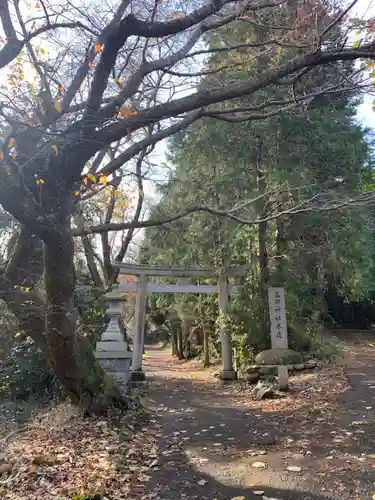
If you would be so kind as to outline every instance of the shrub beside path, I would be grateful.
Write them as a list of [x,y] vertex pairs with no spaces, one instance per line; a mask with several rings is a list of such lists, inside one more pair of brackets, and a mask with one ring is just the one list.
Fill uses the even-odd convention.
[[285,398],[257,401],[252,398],[250,387],[243,383],[223,384],[214,377],[213,370],[204,370],[195,362],[182,362],[173,359],[168,349],[147,348],[148,358],[144,364],[149,379],[146,385],[148,405],[156,412],[161,424],[160,441],[161,457],[155,462],[145,498],[199,500],[227,499],[246,500],[258,498],[276,500],[375,499],[375,344],[370,343],[369,335],[350,335],[345,337],[343,358],[313,371],[291,377],[291,392]]

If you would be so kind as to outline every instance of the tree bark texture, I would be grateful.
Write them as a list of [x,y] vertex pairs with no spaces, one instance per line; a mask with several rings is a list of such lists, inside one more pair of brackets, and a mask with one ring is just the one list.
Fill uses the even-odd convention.
[[190,330],[191,322],[185,319],[183,320],[182,321],[182,347],[183,345],[182,351],[184,359],[186,360],[190,357],[191,351]]
[[203,328],[203,336],[204,356],[204,367],[208,367],[210,366],[210,362],[209,343],[209,328],[205,326]]
[[[264,297],[266,293],[266,284],[269,278],[269,276],[267,246],[267,222],[260,222],[258,226],[259,254],[259,280],[261,292]],[[265,172],[263,143],[261,138],[259,138],[257,156],[257,173],[258,195],[264,195],[266,190],[266,179]],[[262,197],[259,204],[259,217],[264,216],[265,201]]]
[[277,232],[276,235],[276,263],[277,277],[280,284],[282,284],[285,280],[285,270],[284,272],[285,264],[285,256],[288,249],[288,241],[286,232],[285,221],[283,218],[277,218],[276,221]]
[[94,352],[88,338],[76,333],[76,311],[74,307],[74,289],[75,283],[74,260],[74,244],[70,225],[72,212],[71,195],[70,190],[63,191],[57,190],[49,192],[48,187],[43,194],[43,203],[44,207],[54,220],[56,225],[54,237],[44,244],[44,255],[45,285],[47,306],[45,333],[49,359],[57,376],[73,402],[81,406],[86,413],[101,413],[112,406],[125,406],[124,398],[113,380],[106,375],[94,356]]
[[45,270],[45,282],[48,304],[48,309],[46,317],[46,334],[49,358],[56,374],[74,403],[81,405],[87,413],[100,413],[112,406],[124,405],[124,398],[113,380],[105,374],[95,358],[93,350],[87,338],[76,334],[76,312],[73,305],[74,277],[73,266],[73,241],[70,229],[70,222],[69,217],[60,218],[63,228],[54,246],[45,246],[44,252]]
[[183,336],[182,329],[180,326],[177,330],[176,334],[177,346],[177,355],[178,359],[182,359],[184,358],[183,353]]
[[172,331],[171,335],[172,349],[172,355],[176,355],[177,356],[178,349],[177,342],[177,337],[176,332]]

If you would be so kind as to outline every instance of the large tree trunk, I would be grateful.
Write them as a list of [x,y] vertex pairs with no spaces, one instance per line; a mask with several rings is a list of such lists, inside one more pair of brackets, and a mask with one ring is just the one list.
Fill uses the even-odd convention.
[[210,366],[210,362],[209,343],[209,327],[205,325],[203,327],[203,336],[204,356],[204,367],[208,367]]
[[184,359],[183,352],[183,338],[182,329],[180,326],[177,330],[176,334],[177,338],[177,358],[181,360],[182,359]]
[[[67,241],[51,249],[45,246],[46,278],[46,290],[48,298],[47,304],[35,290],[27,291],[15,287],[9,278],[19,279],[18,270],[22,265],[21,244],[20,237],[17,250],[8,266],[8,274],[3,274],[0,279],[0,298],[4,300],[17,319],[21,330],[27,335],[31,337],[48,356],[56,374],[74,403],[82,405],[84,410],[91,413],[101,413],[113,405],[125,407],[125,400],[112,379],[105,374],[95,358],[93,350],[88,339],[76,334],[75,327],[75,314],[72,295],[74,280],[73,261],[69,254],[72,243],[67,232]],[[26,280],[25,285],[33,284]]]
[[190,331],[190,321],[189,321],[185,319],[183,320],[182,321],[182,343],[183,347],[182,352],[185,359],[185,360],[189,359],[191,352]]
[[288,242],[286,232],[285,224],[285,220],[281,217],[276,220],[277,233],[276,236],[276,262],[277,278],[279,283],[283,284],[286,278],[285,273],[286,275],[285,269],[286,253],[288,249]]
[[[266,287],[269,276],[267,245],[267,222],[259,222],[258,228],[259,250],[259,278],[260,288],[263,300],[266,302]],[[258,196],[264,196],[266,189],[266,181],[264,159],[263,143],[261,138],[259,138],[257,157],[257,172]],[[265,198],[260,198],[258,214],[261,219],[265,214]]]
[[60,226],[53,243],[44,246],[45,283],[48,305],[48,310],[46,316],[46,335],[49,358],[56,374],[74,403],[81,405],[86,412],[93,413],[100,413],[106,410],[111,406],[125,406],[125,400],[115,383],[110,377],[106,376],[103,370],[96,360],[91,346],[87,338],[76,334],[76,313],[73,303],[74,280],[73,247],[73,240],[70,227],[70,213],[68,209],[64,214],[58,216]]
[[[259,286],[261,302],[261,315],[260,319],[263,331],[265,332],[269,329],[267,287],[269,279],[269,268],[267,248],[267,222],[263,221],[258,224],[259,263]],[[266,192],[266,175],[264,157],[264,146],[261,136],[258,138],[256,166],[258,191],[258,195],[263,197],[259,199],[258,213],[260,218],[264,217],[266,213],[265,209],[266,203],[264,196]]]
[[171,333],[172,351],[172,355],[176,355],[176,357],[178,352],[177,339],[177,335],[175,331],[172,331]]

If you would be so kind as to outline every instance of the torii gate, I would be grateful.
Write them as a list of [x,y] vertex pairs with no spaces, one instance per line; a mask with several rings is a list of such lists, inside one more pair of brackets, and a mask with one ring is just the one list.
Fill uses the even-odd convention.
[[[128,383],[131,363],[131,380],[144,381],[145,375],[142,369],[142,360],[144,341],[145,318],[147,294],[152,292],[161,293],[219,293],[219,308],[221,313],[226,313],[230,295],[237,292],[240,287],[229,284],[229,278],[245,276],[247,266],[235,266],[229,267],[224,270],[196,268],[184,268],[150,267],[119,262],[115,262],[111,265],[120,269],[120,274],[132,275],[137,277],[137,283],[120,284],[117,290],[107,294],[106,298],[110,301],[107,313],[110,317],[110,322],[102,337],[102,341],[97,344],[96,356],[99,360],[106,362],[105,369],[110,364],[116,364],[117,360],[122,360],[121,364],[125,370],[125,385]],[[126,343],[121,334],[118,322],[121,312],[121,303],[128,292],[136,292],[135,317],[135,330],[133,340],[133,354],[128,352]],[[231,338],[231,334],[225,326],[224,322],[220,323],[220,334],[222,363],[221,380],[235,380],[237,375],[233,368]],[[158,284],[148,283],[148,276],[153,277],[175,277],[184,279],[184,283],[174,284]],[[193,285],[185,283],[188,278],[217,278],[217,285]],[[119,371],[115,367],[113,371],[117,378],[124,378],[119,375]]]

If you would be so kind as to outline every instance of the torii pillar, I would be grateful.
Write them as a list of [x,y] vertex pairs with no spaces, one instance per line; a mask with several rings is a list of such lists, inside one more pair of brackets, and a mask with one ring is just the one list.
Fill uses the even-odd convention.
[[133,351],[131,371],[131,381],[145,381],[145,374],[142,369],[143,353],[144,347],[145,321],[147,294],[146,285],[147,287],[147,275],[141,274],[138,278],[135,309],[135,333],[133,339]]

